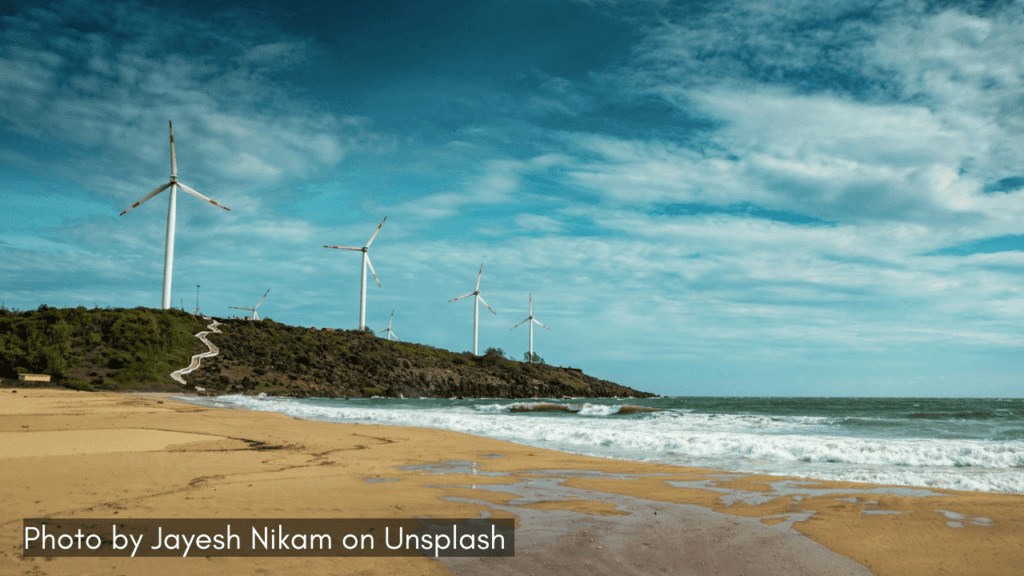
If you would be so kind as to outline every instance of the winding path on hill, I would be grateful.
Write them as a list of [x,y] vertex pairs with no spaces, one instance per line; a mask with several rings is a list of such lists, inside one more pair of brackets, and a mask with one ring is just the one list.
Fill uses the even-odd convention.
[[[219,349],[206,338],[207,334],[212,333],[222,333],[217,327],[219,324],[215,319],[208,326],[209,330],[198,332],[195,336],[207,346],[209,351],[201,354],[193,355],[189,366],[171,373],[171,378],[184,385],[188,384],[181,376],[198,369],[202,358],[215,356],[219,353]],[[212,318],[203,316],[206,321]]]

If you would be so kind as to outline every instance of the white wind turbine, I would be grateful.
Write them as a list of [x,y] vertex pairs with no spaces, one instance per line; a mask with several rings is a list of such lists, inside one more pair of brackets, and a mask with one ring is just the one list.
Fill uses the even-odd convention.
[[384,330],[378,331],[374,333],[377,334],[384,332],[388,332],[387,339],[390,341],[391,336],[394,335],[396,340],[400,340],[398,336],[391,329],[393,318],[394,310],[393,310],[390,317],[388,327]]
[[532,313],[532,292],[529,297],[529,317],[516,325],[510,330],[513,330],[524,323],[529,322],[529,360],[531,364],[533,361],[533,324],[535,323],[546,329],[550,330],[550,329],[537,320]]
[[232,309],[248,310],[251,312],[251,316],[250,316],[252,320],[260,320],[260,319],[256,310],[269,293],[270,289],[268,289],[259,302],[253,307],[228,307]]
[[368,250],[370,246],[379,232],[386,218],[386,216],[377,228],[364,247],[360,248],[345,246],[330,246],[324,245],[324,248],[343,249],[362,252],[361,281],[360,296],[359,329],[361,331],[365,329],[365,311],[366,289],[366,270],[368,265],[379,287],[382,287],[376,275],[368,256]]
[[169,182],[158,188],[119,214],[121,216],[166,189],[170,188],[169,204],[166,233],[165,258],[162,297],[162,309],[170,309],[170,304],[176,218],[176,199],[178,187],[190,194],[226,210],[231,210],[204,196],[177,180],[173,133],[173,125],[169,120],[171,163],[172,170]]
[[475,291],[449,300],[450,302],[470,296],[475,296],[474,305],[474,320],[473,327],[474,339],[473,354],[478,356],[478,327],[479,305],[482,302],[492,313],[496,314],[485,301],[481,298],[479,289],[483,265],[482,263],[478,275]]

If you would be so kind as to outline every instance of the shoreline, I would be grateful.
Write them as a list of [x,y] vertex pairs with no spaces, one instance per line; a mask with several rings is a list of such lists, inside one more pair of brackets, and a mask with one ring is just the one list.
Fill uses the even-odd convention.
[[[1024,478],[1019,467],[1007,467],[1007,460],[1021,459],[1020,440],[991,441],[976,434],[957,438],[959,431],[948,428],[913,431],[915,421],[904,418],[899,430],[887,421],[866,432],[858,422],[876,420],[877,414],[813,415],[817,424],[798,421],[824,399],[791,399],[790,405],[810,400],[810,406],[798,407],[796,415],[777,414],[745,399],[662,398],[651,401],[636,400],[639,408],[662,411],[670,418],[626,419],[632,405],[613,398],[578,400],[540,399],[354,399],[350,401],[229,395],[215,398],[184,398],[186,402],[245,410],[278,412],[300,419],[349,423],[423,427],[459,432],[578,455],[693,468],[708,468],[744,474],[845,482],[1024,495]],[[854,421],[856,430],[847,430],[849,421]]]
[[[210,408],[173,400],[177,393],[101,393],[31,388],[0,394],[0,496],[9,504],[0,524],[0,573],[26,572],[46,559],[22,559],[19,532],[23,517],[308,518],[517,517],[517,557],[480,559],[344,558],[344,568],[353,573],[433,574],[596,573],[765,574],[1005,574],[1024,564],[1024,496],[845,483],[726,472],[580,456],[442,430],[305,421],[274,413]],[[115,568],[146,573],[178,573],[184,565],[207,575],[263,569],[273,573],[324,567],[338,558],[212,558],[200,565],[178,558],[59,558],[46,563],[46,573],[108,572]]]

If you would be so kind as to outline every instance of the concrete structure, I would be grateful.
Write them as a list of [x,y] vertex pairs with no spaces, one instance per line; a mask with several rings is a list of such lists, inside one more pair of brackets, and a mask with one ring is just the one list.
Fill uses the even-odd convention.
[[35,374],[19,374],[18,376],[19,381],[38,382],[51,382],[51,375]]

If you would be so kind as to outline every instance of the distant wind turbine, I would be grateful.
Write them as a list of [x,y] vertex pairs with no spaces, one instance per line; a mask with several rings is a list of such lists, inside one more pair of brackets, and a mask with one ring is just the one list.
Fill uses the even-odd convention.
[[394,335],[396,340],[400,340],[398,336],[391,329],[392,322],[393,320],[394,310],[393,310],[390,317],[388,327],[384,330],[378,331],[374,333],[377,334],[384,332],[388,332],[387,339],[390,341],[391,336]]
[[343,249],[362,252],[361,280],[360,295],[359,328],[360,332],[365,329],[365,311],[366,289],[366,270],[368,265],[379,287],[382,287],[376,275],[368,256],[368,250],[370,246],[379,232],[386,218],[386,216],[377,228],[364,247],[360,248],[345,246],[330,246],[324,245],[324,248]]
[[268,289],[259,302],[253,307],[228,307],[232,309],[249,310],[251,313],[251,319],[254,320],[260,320],[260,319],[256,310],[269,293],[270,289]]
[[161,186],[122,212],[120,216],[135,208],[164,190],[170,188],[169,204],[166,233],[165,258],[162,298],[162,309],[169,309],[170,305],[175,233],[176,217],[176,199],[178,187],[190,194],[226,210],[231,210],[204,196],[177,180],[173,133],[173,125],[169,120],[171,164],[172,170],[169,182]]
[[482,263],[478,275],[475,291],[449,300],[451,302],[470,296],[475,296],[474,305],[473,339],[474,339],[473,354],[478,356],[478,329],[479,303],[483,303],[492,313],[496,314],[484,300],[480,295],[479,289],[483,265]]
[[513,330],[524,323],[529,322],[529,355],[530,363],[533,363],[533,324],[535,323],[550,331],[550,329],[537,320],[532,313],[532,292],[529,297],[529,317],[516,325],[510,330]]

